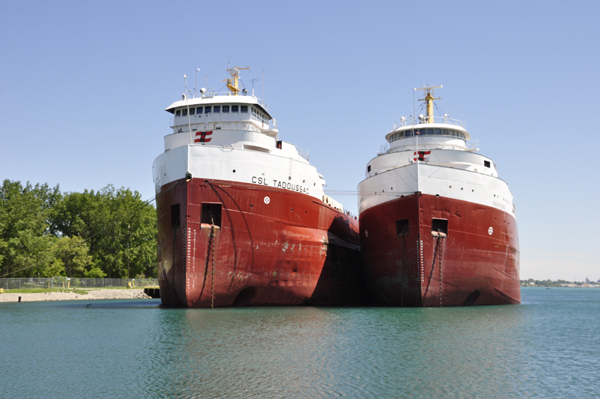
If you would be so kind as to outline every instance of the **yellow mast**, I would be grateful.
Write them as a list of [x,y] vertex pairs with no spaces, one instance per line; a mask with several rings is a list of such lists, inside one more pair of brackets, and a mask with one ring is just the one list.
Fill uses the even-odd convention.
[[434,89],[444,87],[441,85],[439,86],[432,86],[420,88],[416,88],[415,90],[426,90],[426,95],[424,99],[420,99],[417,101],[426,101],[427,111],[427,123],[434,123],[434,119],[433,100],[442,99],[440,98],[434,98],[432,92]]
[[247,67],[233,67],[235,68],[231,68],[227,69],[227,72],[229,72],[233,79],[233,85],[231,79],[226,79],[226,85],[230,90],[233,94],[237,96],[240,90],[238,86],[239,72],[239,70],[248,70],[251,68]]

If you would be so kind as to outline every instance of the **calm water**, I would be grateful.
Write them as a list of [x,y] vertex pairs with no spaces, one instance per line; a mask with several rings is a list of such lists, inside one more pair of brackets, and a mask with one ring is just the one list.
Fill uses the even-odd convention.
[[523,304],[514,306],[431,309],[359,308],[276,308],[171,310],[157,308],[160,302],[139,300],[119,301],[21,303],[0,304],[0,398],[49,397],[325,397],[333,396],[362,397],[599,397],[600,390],[600,289],[549,289],[527,288],[522,290]]

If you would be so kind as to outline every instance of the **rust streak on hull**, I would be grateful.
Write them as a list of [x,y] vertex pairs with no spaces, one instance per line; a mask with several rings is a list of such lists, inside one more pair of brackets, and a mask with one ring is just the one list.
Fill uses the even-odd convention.
[[[519,248],[516,222],[513,217],[497,209],[454,199],[422,194],[414,194],[371,207],[360,214],[360,228],[363,263],[366,270],[368,288],[372,299],[378,304],[396,306],[440,306],[484,305],[520,303],[519,268]],[[445,239],[431,236],[433,218],[448,220],[448,231]],[[396,224],[400,220],[408,220],[409,230],[403,234],[398,234]],[[441,240],[438,251],[436,255],[437,240]],[[489,227],[493,227],[493,234],[489,234]]]
[[360,248],[358,240],[358,224],[356,220],[306,195],[276,188],[262,188],[256,185],[213,180],[193,179],[187,182],[183,179],[171,190],[172,183],[161,188],[162,195],[157,198],[158,220],[158,253],[161,300],[165,306],[189,307],[260,306],[281,305],[346,305],[362,303],[366,295],[360,263]]

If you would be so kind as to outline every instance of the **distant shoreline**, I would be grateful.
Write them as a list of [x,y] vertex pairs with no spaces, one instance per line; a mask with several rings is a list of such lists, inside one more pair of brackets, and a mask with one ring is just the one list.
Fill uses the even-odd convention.
[[557,288],[561,287],[566,288],[600,288],[600,281],[591,281],[587,278],[585,282],[568,281],[564,280],[539,280],[529,279],[527,280],[520,280],[521,287],[546,287]]
[[556,285],[558,286],[550,285],[521,285],[521,288],[596,288],[596,289],[600,288],[600,285],[576,285],[572,284],[574,285]]
[[0,303],[11,302],[19,302],[19,296],[22,302],[62,301],[71,300],[79,300],[83,301],[90,300],[115,299],[153,299],[145,294],[143,289],[107,289],[91,290],[84,294],[71,291],[57,292],[33,293],[0,293]]

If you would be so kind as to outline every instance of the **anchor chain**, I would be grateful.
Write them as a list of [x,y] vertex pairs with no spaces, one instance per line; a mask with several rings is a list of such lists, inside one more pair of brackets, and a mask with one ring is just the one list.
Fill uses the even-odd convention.
[[212,253],[211,274],[212,272],[211,281],[211,308],[214,308],[214,282],[215,260],[215,248],[213,239],[214,235],[214,220],[211,216],[211,235],[212,249]]
[[438,235],[438,238],[436,242],[434,253],[432,258],[433,258],[431,269],[424,294],[423,293],[423,298],[425,298],[429,290],[431,281],[433,277],[435,264],[439,246],[440,242],[440,238]]
[[[439,306],[442,307],[442,248],[440,248],[439,253],[439,302]],[[439,233],[438,240],[438,245],[441,241],[441,245],[443,248],[443,243],[441,235],[439,229],[438,231],[438,235]]]
[[442,272],[443,240],[446,235],[439,230],[438,231],[435,248],[433,253],[431,270],[423,298],[427,295],[434,272],[436,260],[438,257],[438,265],[439,269],[438,273],[439,289],[439,305],[441,308],[443,304],[442,299],[443,285],[442,280],[443,276]]

